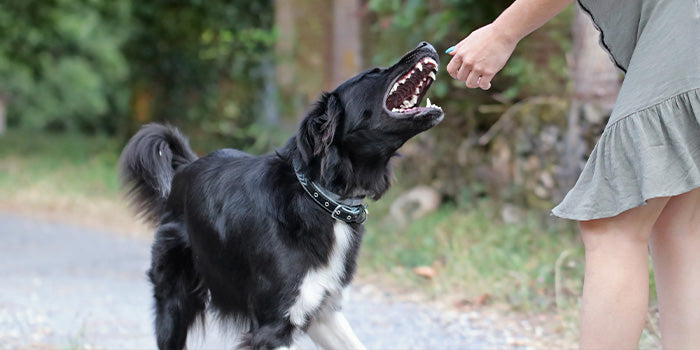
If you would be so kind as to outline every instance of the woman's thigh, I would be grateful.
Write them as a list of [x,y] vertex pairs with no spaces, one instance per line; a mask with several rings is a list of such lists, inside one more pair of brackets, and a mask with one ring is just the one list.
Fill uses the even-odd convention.
[[660,197],[647,200],[647,204],[634,208],[628,210],[616,216],[612,217],[580,222],[579,224],[583,241],[586,249],[593,248],[598,248],[600,244],[608,245],[612,242],[616,242],[623,243],[627,242],[638,243],[644,243],[648,242],[655,223],[662,213],[670,198],[668,197]]

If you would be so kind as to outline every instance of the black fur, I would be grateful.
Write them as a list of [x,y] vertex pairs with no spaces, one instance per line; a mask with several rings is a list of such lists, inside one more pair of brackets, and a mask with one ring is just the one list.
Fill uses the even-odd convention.
[[[156,124],[145,125],[124,148],[120,161],[122,179],[129,187],[131,202],[138,212],[158,225],[152,249],[152,264],[148,274],[153,285],[157,342],[160,349],[183,349],[189,329],[198,318],[202,318],[207,304],[222,317],[245,325],[247,333],[241,346],[254,349],[290,346],[294,332],[307,326],[290,323],[288,312],[299,293],[298,289],[306,272],[329,263],[329,254],[334,244],[334,219],[311,199],[298,182],[291,163],[297,162],[308,178],[344,198],[363,196],[378,199],[389,188],[391,175],[389,161],[401,145],[411,137],[437,124],[443,117],[441,109],[427,109],[400,117],[385,108],[385,98],[393,83],[423,57],[438,58],[430,44],[423,43],[390,68],[368,70],[345,82],[332,92],[323,94],[301,123],[297,134],[275,153],[257,156],[230,149],[219,150],[198,159],[191,150],[186,139],[173,127]],[[349,284],[356,267],[356,260],[364,228],[358,224],[351,224],[353,237],[344,261],[344,272],[340,278],[342,286]]]
[[179,169],[197,159],[196,154],[192,151],[186,138],[176,128],[157,124],[150,124],[145,126],[135,135],[131,139],[120,156],[121,182],[131,187],[127,194],[138,213],[142,215],[149,221],[157,221],[165,210],[165,204],[170,191],[174,173]]

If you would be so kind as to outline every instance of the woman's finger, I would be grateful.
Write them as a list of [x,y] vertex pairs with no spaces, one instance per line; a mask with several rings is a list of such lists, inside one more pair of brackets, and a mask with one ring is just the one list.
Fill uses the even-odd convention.
[[447,71],[453,78],[457,79],[457,76],[462,64],[461,56],[454,56],[450,61],[446,67]]
[[471,71],[469,66],[463,63],[460,68],[456,77],[454,78],[461,81],[465,81],[470,73]]
[[482,75],[479,80],[477,86],[483,90],[488,90],[491,86],[491,81],[494,76],[495,75]]
[[479,82],[481,78],[481,77],[480,73],[479,73],[474,70],[472,70],[468,76],[465,81],[467,87],[470,88],[474,88],[479,87]]

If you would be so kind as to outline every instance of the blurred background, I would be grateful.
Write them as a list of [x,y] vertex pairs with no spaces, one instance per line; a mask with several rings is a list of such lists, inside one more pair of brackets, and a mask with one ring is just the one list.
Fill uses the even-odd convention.
[[[442,52],[482,25],[489,23],[512,2],[501,0],[227,0],[0,0],[0,210],[28,216],[110,228],[145,237],[152,234],[130,214],[120,193],[115,165],[122,147],[140,124],[164,120],[182,129],[200,155],[225,146],[256,153],[271,152],[294,133],[298,123],[319,94],[370,66],[387,66],[425,39],[441,53],[440,74],[427,96],[447,114],[442,124],[408,142],[394,161],[394,187],[380,201],[370,204],[370,214],[358,279],[376,281],[446,302],[460,310],[495,307],[525,314],[554,316],[561,334],[574,333],[583,272],[583,255],[575,224],[551,217],[549,211],[574,183],[608,117],[622,77],[598,44],[598,32],[574,5],[522,41],[489,91],[473,90],[450,78],[444,69],[450,57]],[[645,339],[655,339],[653,321],[645,333]]]

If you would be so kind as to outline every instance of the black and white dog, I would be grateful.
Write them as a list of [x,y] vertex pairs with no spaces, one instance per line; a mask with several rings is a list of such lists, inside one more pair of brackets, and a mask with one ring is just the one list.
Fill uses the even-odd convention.
[[322,348],[363,348],[341,313],[341,294],[352,278],[364,230],[363,225],[367,213],[362,203],[365,196],[377,200],[390,186],[390,159],[409,138],[438,124],[444,117],[442,109],[427,102],[427,108],[418,106],[433,81],[438,68],[438,55],[430,44],[423,42],[391,67],[367,70],[345,82],[330,93],[324,93],[303,120],[296,135],[290,138],[284,147],[271,154],[256,157],[234,149],[219,150],[200,158],[193,153],[186,138],[173,127],[157,124],[146,125],[130,139],[119,160],[122,182],[128,186],[131,203],[144,217],[158,224],[152,249],[152,262],[148,275],[153,285],[156,339],[160,349],[183,349],[189,329],[208,307],[224,321],[232,321],[245,330],[241,347],[256,349],[289,348],[298,332],[305,332]]

